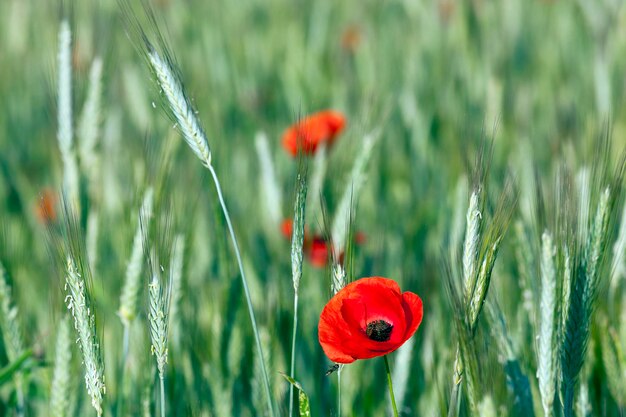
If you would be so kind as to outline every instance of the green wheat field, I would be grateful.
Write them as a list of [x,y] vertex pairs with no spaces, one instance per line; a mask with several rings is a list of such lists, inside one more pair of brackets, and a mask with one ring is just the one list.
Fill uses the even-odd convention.
[[[626,416],[626,89],[626,8],[621,0],[236,0],[0,0],[0,416],[100,417],[459,416]],[[375,286],[364,294],[353,290],[364,276],[394,279],[404,295]],[[401,334],[399,317],[416,331]]]

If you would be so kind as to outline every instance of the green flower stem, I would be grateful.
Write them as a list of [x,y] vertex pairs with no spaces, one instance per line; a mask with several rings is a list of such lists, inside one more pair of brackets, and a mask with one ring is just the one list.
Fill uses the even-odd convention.
[[389,393],[392,405],[394,416],[394,417],[398,417],[399,415],[397,407],[393,390],[393,386],[391,374],[387,356],[385,354],[384,359],[386,369],[388,386],[389,390]]
[[338,386],[337,391],[337,417],[341,417],[341,374],[342,368],[341,364],[339,368],[337,371],[337,382]]

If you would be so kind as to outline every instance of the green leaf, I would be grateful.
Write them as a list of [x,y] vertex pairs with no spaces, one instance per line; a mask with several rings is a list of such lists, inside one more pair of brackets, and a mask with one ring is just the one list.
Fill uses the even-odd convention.
[[280,374],[292,385],[298,390],[299,394],[299,417],[309,417],[311,416],[308,396],[307,396],[299,382],[295,381],[294,379],[287,375],[281,372]]
[[9,364],[0,370],[0,386],[11,380],[13,375],[17,372],[20,371],[26,360],[30,358],[33,354],[31,349],[25,351],[13,362]]

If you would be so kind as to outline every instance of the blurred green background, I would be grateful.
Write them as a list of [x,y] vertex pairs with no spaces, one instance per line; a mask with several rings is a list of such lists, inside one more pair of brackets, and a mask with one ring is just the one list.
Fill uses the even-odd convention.
[[[442,254],[462,240],[467,199],[467,175],[484,140],[494,140],[490,186],[495,197],[503,186],[506,172],[512,172],[520,192],[519,210],[503,245],[490,294],[502,308],[521,369],[530,381],[537,415],[542,415],[536,384],[533,318],[523,307],[533,293],[523,285],[520,261],[526,249],[517,232],[530,222],[527,196],[532,195],[533,168],[548,182],[561,162],[577,168],[589,163],[595,140],[607,125],[612,133],[611,147],[618,152],[626,145],[625,104],[626,66],[626,12],[619,0],[402,1],[398,0],[238,1],[154,0],[153,7],[207,135],[243,253],[278,408],[286,415],[288,385],[277,372],[288,372],[292,318],[291,248],[269,210],[254,137],[261,131],[267,135],[282,201],[281,217],[292,217],[297,162],[281,147],[280,136],[298,117],[330,107],[346,114],[347,128],[324,159],[326,170],[321,190],[331,218],[351,180],[350,173],[367,133],[378,132],[378,140],[365,171],[366,180],[355,202],[353,228],[368,237],[354,252],[350,277],[389,276],[424,299],[425,319],[396,369],[407,367],[401,406],[403,416],[445,416],[452,378],[456,339],[440,266]],[[87,178],[85,161],[81,161],[82,224],[86,234],[90,212],[99,229],[92,246],[93,295],[103,347],[107,378],[106,415],[119,415],[119,399],[126,398],[129,416],[155,409],[154,377],[143,294],[131,337],[129,385],[120,383],[122,325],[116,313],[144,189],[166,177],[158,194],[174,231],[185,236],[183,291],[172,337],[166,381],[168,416],[261,416],[265,407],[252,335],[232,250],[210,177],[185,144],[159,105],[159,92],[135,43],[127,36],[117,2],[111,0],[73,2],[1,0],[0,9],[0,258],[8,273],[25,343],[34,348],[37,362],[27,374],[27,415],[47,415],[56,326],[65,311],[62,266],[54,262],[38,208],[42,191],[60,191],[64,171],[57,139],[57,72],[58,32],[62,16],[69,16],[72,28],[73,108],[78,127],[88,91],[90,65],[98,55],[104,61],[96,149],[98,169],[96,179]],[[329,268],[317,269],[306,262],[301,286],[296,377],[310,397],[313,415],[336,415],[336,377],[323,375],[330,366],[317,341],[317,319],[330,294]],[[343,416],[379,416],[389,412],[382,359],[356,362],[343,370]],[[485,381],[483,392],[498,416],[518,415],[487,324],[478,334]],[[624,402],[607,383],[599,347],[591,348],[592,370],[586,373],[591,415],[624,415]],[[78,348],[74,346],[74,415],[92,414],[83,385]],[[318,195],[309,195],[307,226],[321,234],[323,222]],[[0,415],[13,415],[15,396],[11,384],[0,387]],[[621,346],[626,346],[623,312],[607,319],[621,332]],[[623,301],[623,277],[612,295]],[[56,218],[49,225],[53,230],[61,224],[59,203]],[[0,348],[0,365],[9,362]],[[81,143],[80,130],[76,128],[75,145]]]

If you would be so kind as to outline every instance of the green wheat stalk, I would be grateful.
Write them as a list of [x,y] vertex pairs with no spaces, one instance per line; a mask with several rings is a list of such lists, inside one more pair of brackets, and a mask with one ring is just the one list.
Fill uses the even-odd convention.
[[[16,361],[24,351],[24,343],[18,320],[18,309],[14,303],[11,287],[7,281],[7,274],[2,263],[0,261],[0,326],[2,330],[2,335],[7,356],[10,362]],[[23,375],[18,371],[14,376],[17,398],[17,415],[24,415],[25,400],[23,389]]]
[[53,417],[69,417],[70,401],[70,391],[72,388],[71,364],[72,356],[71,345],[72,341],[69,317],[65,316],[60,321],[57,330],[57,334],[53,374],[51,387],[50,414]]
[[606,320],[601,333],[601,344],[602,358],[607,379],[607,386],[614,400],[623,407],[626,406],[626,355],[615,330],[607,325]]
[[180,311],[180,304],[183,293],[182,289],[183,285],[183,272],[185,248],[185,240],[183,234],[177,234],[173,240],[171,252],[169,278],[171,288],[170,293],[169,322],[168,327],[172,333],[173,340],[177,345],[179,337],[179,333],[177,324],[181,324]]
[[58,128],[57,137],[64,168],[64,178],[63,183],[64,189],[68,196],[70,202],[77,208],[79,207],[79,177],[77,160],[73,147],[73,121],[72,98],[72,76],[71,51],[72,35],[70,25],[68,20],[65,19],[61,21],[58,37],[59,45],[57,60],[58,60]]
[[[144,244],[143,229],[148,227],[153,214],[154,198],[154,190],[150,187],[145,191],[141,207],[138,214],[138,219],[132,247],[130,259],[127,265],[124,284],[120,297],[120,305],[118,314],[124,326],[125,333],[127,333],[130,325],[137,316],[138,301],[139,293],[141,289],[141,276],[144,259]],[[127,341],[127,334],[123,339]],[[127,345],[123,350],[127,352]]]
[[565,417],[573,415],[576,384],[585,358],[590,332],[591,318],[598,289],[600,276],[600,265],[608,242],[610,217],[612,202],[611,187],[606,187],[601,193],[589,237],[582,253],[572,269],[569,284],[569,295],[562,337],[561,352],[561,393]]
[[125,12],[129,29],[143,45],[145,56],[163,96],[170,116],[175,120],[184,140],[210,174],[214,184],[221,209],[225,219],[237,262],[256,345],[257,352],[260,357],[260,364],[263,377],[263,382],[269,414],[274,417],[275,414],[269,379],[249,288],[244,269],[239,246],[229,212],[226,205],[221,185],[213,164],[208,139],[195,110],[183,87],[182,78],[175,62],[167,48],[163,37],[158,34],[158,26],[153,12],[146,7],[146,12],[158,37],[162,52],[158,51],[150,41],[127,1],[121,0],[121,5]]
[[542,236],[541,274],[541,295],[539,316],[539,328],[537,352],[537,361],[538,365],[537,376],[539,383],[539,388],[544,415],[548,417],[553,415],[553,405],[556,389],[557,353],[556,325],[557,303],[557,277],[555,261],[556,249],[551,234],[546,230]]
[[[290,377],[295,380],[295,364],[296,342],[298,319],[298,301],[300,281],[302,277],[303,253],[305,222],[305,212],[307,192],[306,171],[304,164],[302,164],[296,180],[297,186],[294,207],[294,214],[293,231],[291,249],[291,262],[292,276],[294,291],[294,316],[291,352]],[[289,396],[289,416],[293,416],[293,394],[294,386],[290,383]]]
[[84,274],[77,266],[73,258],[68,255],[66,269],[66,289],[67,295],[65,301],[74,321],[74,325],[78,338],[78,343],[81,351],[85,373],[84,377],[87,392],[91,399],[91,403],[99,417],[103,414],[102,404],[106,389],[104,377],[104,367],[101,352],[101,345],[96,330],[96,321]]

